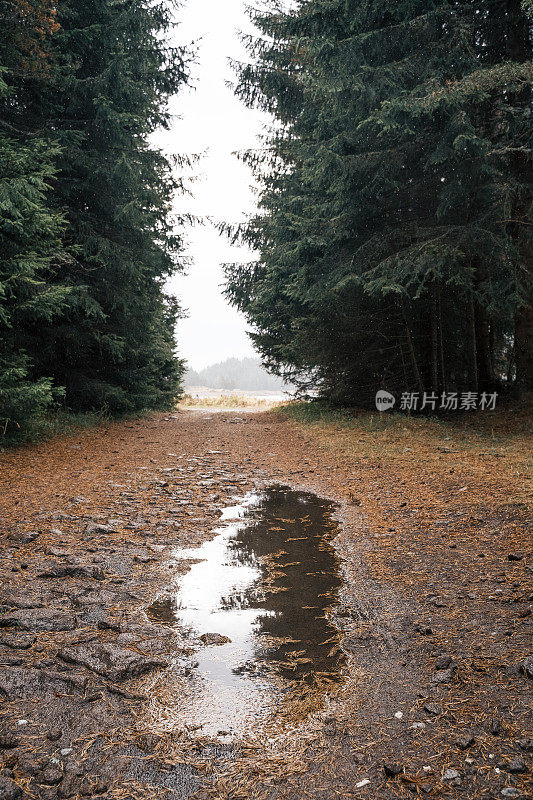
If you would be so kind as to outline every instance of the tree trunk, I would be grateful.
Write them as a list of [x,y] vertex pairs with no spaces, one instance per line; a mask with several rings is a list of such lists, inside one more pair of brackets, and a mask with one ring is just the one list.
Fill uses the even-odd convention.
[[468,390],[478,392],[478,387],[477,354],[476,341],[475,314],[474,306],[473,291],[470,290],[467,313],[467,341],[468,353],[469,375],[469,383]]
[[516,370],[516,382],[518,389],[522,392],[528,392],[533,391],[533,310],[531,302],[531,297],[527,302],[517,310],[515,317],[515,337],[514,350]]
[[406,336],[411,363],[411,364],[418,389],[421,394],[424,390],[423,385],[418,365],[416,355],[408,322],[403,303],[402,304],[402,310],[404,321]]
[[443,392],[447,392],[447,379],[444,354],[443,334],[442,311],[442,301],[441,303],[442,293],[439,286],[438,303],[439,338],[439,361],[440,367],[441,385]]
[[477,368],[479,383],[481,389],[489,389],[494,386],[495,380],[491,349],[490,324],[487,310],[478,302],[474,302],[476,345]]
[[437,289],[435,281],[433,281],[430,291],[431,293],[431,377],[431,388],[433,392],[437,392],[439,387],[439,372],[438,368],[439,358],[439,325],[438,312]]

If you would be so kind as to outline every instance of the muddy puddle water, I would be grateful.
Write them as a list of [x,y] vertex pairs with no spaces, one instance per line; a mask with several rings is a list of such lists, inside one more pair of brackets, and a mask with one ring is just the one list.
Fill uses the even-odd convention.
[[187,676],[172,709],[172,727],[185,727],[202,735],[225,737],[240,734],[271,711],[295,681],[314,683],[324,677],[338,678],[340,652],[336,644],[336,630],[328,617],[328,609],[335,605],[340,584],[339,564],[331,542],[338,529],[332,517],[334,505],[315,496],[281,487],[273,487],[261,494],[248,495],[242,503],[225,509],[213,539],[196,548],[176,551],[175,558],[196,560],[189,571],[177,580],[175,590],[168,599],[156,601],[147,612],[152,619],[189,630],[193,637],[204,637],[205,644],[199,648],[185,671]]

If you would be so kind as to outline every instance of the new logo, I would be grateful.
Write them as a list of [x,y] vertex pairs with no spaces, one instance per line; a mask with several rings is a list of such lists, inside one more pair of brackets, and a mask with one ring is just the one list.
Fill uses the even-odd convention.
[[378,411],[383,412],[391,409],[394,407],[396,400],[394,396],[388,392],[384,390],[379,390],[376,395],[375,401]]

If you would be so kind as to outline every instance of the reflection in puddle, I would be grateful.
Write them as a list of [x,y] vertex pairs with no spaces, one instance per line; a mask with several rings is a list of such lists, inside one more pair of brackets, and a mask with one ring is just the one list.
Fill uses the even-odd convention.
[[337,590],[341,583],[338,561],[331,543],[338,529],[331,517],[334,505],[311,494],[293,491],[283,487],[274,487],[260,495],[248,495],[243,504],[225,509],[222,516],[223,525],[217,529],[215,538],[196,548],[176,551],[175,558],[196,560],[189,571],[179,579],[174,597],[154,603],[147,612],[152,619],[190,629],[196,637],[212,632],[230,639],[220,644],[208,644],[197,651],[184,696],[180,697],[174,719],[190,728],[201,726],[201,734],[237,733],[272,709],[273,702],[290,686],[286,679],[312,683],[322,676],[337,677],[339,670],[339,652],[335,644],[337,632],[325,613],[336,601]]

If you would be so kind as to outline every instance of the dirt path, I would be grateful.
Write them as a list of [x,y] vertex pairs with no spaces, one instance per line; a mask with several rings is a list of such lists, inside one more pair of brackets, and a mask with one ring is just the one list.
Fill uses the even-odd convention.
[[[3,548],[0,651],[2,708],[0,798],[35,797],[183,798],[387,798],[416,795],[473,798],[531,797],[531,681],[521,664],[532,652],[532,549],[525,507],[517,495],[516,476],[496,458],[482,458],[484,441],[473,455],[429,440],[415,456],[399,442],[398,456],[389,460],[368,447],[365,431],[356,440],[340,426],[325,433],[298,425],[278,413],[213,413],[183,412],[122,423],[0,455],[0,523]],[[229,746],[161,730],[154,715],[151,696],[169,684],[173,657],[192,658],[195,648],[178,630],[151,621],[144,612],[181,566],[173,561],[171,548],[198,545],[211,535],[223,507],[247,492],[279,482],[337,500],[342,527],[336,543],[346,576],[336,616],[349,666],[342,686],[294,696],[284,709],[295,721],[291,729],[281,723],[258,738]]]

